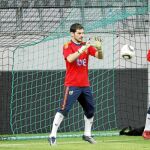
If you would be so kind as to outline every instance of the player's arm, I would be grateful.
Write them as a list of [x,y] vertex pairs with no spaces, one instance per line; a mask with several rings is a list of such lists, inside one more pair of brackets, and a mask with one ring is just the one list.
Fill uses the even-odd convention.
[[94,42],[90,44],[95,47],[97,51],[96,50],[95,57],[99,59],[103,59],[103,55],[102,46],[102,40],[100,38],[96,37],[95,36],[94,41]]
[[67,56],[67,58],[66,58],[68,62],[72,63],[74,61],[86,50],[87,50],[87,49],[90,45],[91,44],[87,43],[81,47],[78,51]]

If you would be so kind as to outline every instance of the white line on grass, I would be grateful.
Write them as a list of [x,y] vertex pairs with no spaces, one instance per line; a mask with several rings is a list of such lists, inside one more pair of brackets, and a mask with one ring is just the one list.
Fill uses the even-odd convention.
[[[19,144],[5,143],[7,144],[0,143],[0,147],[12,147],[13,145],[13,147],[17,146],[21,146],[34,145],[42,145],[48,143],[46,144],[50,144],[46,141],[42,142],[28,143],[23,144],[17,143]],[[126,139],[124,140],[97,140],[97,143],[103,143],[107,142],[105,143],[110,142],[121,142],[136,141],[142,141],[139,139],[140,140],[136,139]],[[73,144],[82,144],[87,142],[85,141],[81,141],[83,140],[79,141],[69,141],[71,142],[67,141],[69,142],[64,142],[58,141],[57,143],[58,145]]]
[[6,143],[8,144],[0,144],[0,147],[10,147],[23,146],[27,144],[10,144]]

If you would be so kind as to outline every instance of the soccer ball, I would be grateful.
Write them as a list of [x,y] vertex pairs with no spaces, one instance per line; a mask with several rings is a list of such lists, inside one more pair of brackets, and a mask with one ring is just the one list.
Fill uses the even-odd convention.
[[135,50],[133,46],[126,44],[127,45],[123,45],[123,47],[121,49],[121,57],[125,59],[132,59],[135,55]]

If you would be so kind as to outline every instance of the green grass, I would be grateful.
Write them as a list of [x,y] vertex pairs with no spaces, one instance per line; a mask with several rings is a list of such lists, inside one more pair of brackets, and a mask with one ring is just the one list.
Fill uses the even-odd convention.
[[35,140],[26,140],[8,141],[0,141],[0,150],[48,150],[52,149],[57,150],[149,150],[150,146],[150,140],[145,140],[141,137],[137,137],[133,136],[132,137],[128,136],[113,136],[111,137],[96,137],[97,142],[98,143],[93,145],[81,140],[81,138],[58,138],[57,141],[57,146],[54,146],[52,147],[48,144],[47,139]]

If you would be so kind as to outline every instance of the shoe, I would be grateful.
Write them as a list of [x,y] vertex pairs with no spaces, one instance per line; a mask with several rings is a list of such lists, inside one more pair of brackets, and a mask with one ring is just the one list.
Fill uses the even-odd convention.
[[147,131],[145,130],[142,135],[144,139],[150,139],[150,131]]
[[93,137],[91,136],[87,136],[83,135],[82,138],[83,140],[88,142],[92,144],[96,144],[97,143]]
[[54,137],[48,137],[48,140],[51,146],[57,145],[56,144],[56,138]]

